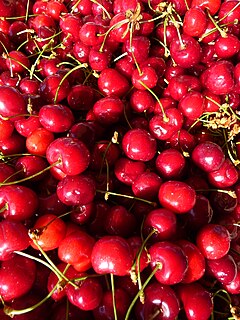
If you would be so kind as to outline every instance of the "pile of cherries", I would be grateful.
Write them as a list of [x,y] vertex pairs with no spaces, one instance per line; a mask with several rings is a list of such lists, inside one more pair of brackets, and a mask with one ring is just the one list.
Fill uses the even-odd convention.
[[240,4],[238,0],[22,0],[0,0],[0,255],[0,319],[39,320],[195,320],[240,319],[240,184],[239,180],[240,148]]

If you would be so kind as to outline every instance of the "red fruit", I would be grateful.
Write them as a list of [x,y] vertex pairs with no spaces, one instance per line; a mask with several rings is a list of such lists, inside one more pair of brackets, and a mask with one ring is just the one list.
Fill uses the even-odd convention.
[[96,242],[93,248],[91,257],[92,267],[96,273],[101,274],[111,273],[114,275],[121,276],[128,275],[131,269],[133,262],[133,257],[131,248],[127,241],[123,238],[118,236],[104,236]]
[[28,151],[32,154],[40,156],[45,156],[46,154],[47,149],[49,146],[54,140],[54,134],[45,128],[39,127],[34,130],[27,136],[26,143],[26,147]]
[[204,226],[199,230],[196,238],[196,242],[198,247],[204,256],[206,258],[212,260],[219,259],[225,256],[228,252],[230,248],[230,243],[231,241],[229,232],[226,227],[222,225],[214,224],[209,224]]
[[134,180],[134,181],[132,185],[132,190],[135,196],[139,198],[141,198],[149,200],[153,200],[157,198],[158,194],[159,188],[162,182],[162,180],[156,173],[152,172],[145,172],[141,174]]
[[157,146],[156,141],[149,132],[143,129],[130,129],[124,136],[122,142],[122,146],[123,150],[127,157],[128,157],[133,160],[142,161],[148,161],[152,159],[155,155]]
[[101,92],[105,95],[107,96],[111,96],[116,95],[114,96],[120,97],[124,96],[128,91],[130,87],[128,80],[120,73],[115,69],[111,68],[107,68],[102,71],[98,80],[98,87]]
[[203,10],[208,9],[211,15],[215,15],[218,11],[221,5],[221,1],[219,0],[193,0],[191,3],[191,7],[193,8],[198,7],[202,8]]
[[169,181],[163,182],[161,186],[160,185],[159,193],[158,197],[161,205],[167,209],[168,209],[178,214],[182,214],[185,213],[193,208],[195,204],[196,200],[196,194],[195,190],[186,183],[185,183],[181,181],[177,181],[171,180],[173,181]]
[[207,271],[212,275],[219,281],[224,285],[227,285],[234,281],[237,275],[237,265],[232,256],[228,254],[219,259],[212,260],[208,260],[206,261],[207,265]]
[[30,64],[29,60],[26,55],[21,52],[16,50],[17,51],[13,51],[9,52],[8,57],[6,61],[6,64],[8,68],[11,72],[22,73],[30,68]]
[[18,115],[28,114],[27,113],[27,107],[24,99],[20,92],[16,89],[12,87],[6,86],[0,86],[0,112],[1,116],[6,117],[11,117],[11,120],[16,120]]
[[195,147],[192,153],[191,157],[195,164],[203,170],[203,171],[207,172],[211,172],[219,169],[222,165],[224,161],[225,157],[222,148],[217,144],[210,141],[206,141],[199,144]]
[[141,161],[137,161],[131,160],[127,158],[121,157],[115,162],[114,167],[114,172],[118,180],[129,186],[134,182],[134,180],[146,170],[146,165]]
[[119,121],[123,114],[124,110],[124,105],[122,101],[117,97],[115,97],[109,96],[111,97],[106,97],[98,100],[94,105],[93,108],[93,112],[95,116],[97,121],[104,125],[110,125]]
[[239,52],[240,47],[240,43],[239,39],[235,36],[231,34],[227,34],[227,36],[225,37],[221,37],[223,36],[218,37],[214,45],[215,53],[217,54],[218,58],[224,59],[228,59],[232,57]]
[[1,262],[0,275],[0,294],[3,300],[7,302],[22,296],[28,292],[29,292],[32,287],[35,280],[36,272],[36,265],[34,261],[30,259],[20,256],[15,255],[14,257],[9,260]]
[[[66,225],[64,221],[63,223],[63,220],[56,216],[52,214],[47,214],[40,216],[35,223],[33,228],[32,231],[33,237],[37,242],[40,247],[45,251],[49,251],[58,248],[59,245],[65,236],[66,230]],[[38,249],[38,248],[32,240],[31,244],[33,248]]]
[[188,10],[184,16],[183,25],[183,29],[184,33],[188,35],[193,37],[197,37],[201,35],[204,31],[206,27],[207,21],[205,12],[199,7],[193,7]]
[[81,173],[86,170],[90,162],[90,154],[87,147],[80,140],[66,137],[61,137],[63,138],[58,138],[53,141],[48,147],[46,153],[46,157],[49,163],[55,166],[51,169],[54,173],[54,169],[60,170],[61,173],[67,175],[76,175]]
[[192,320],[208,320],[210,317],[213,310],[213,301],[210,293],[199,283],[195,282],[190,284],[179,284],[176,288],[177,295],[182,303],[187,319]]
[[208,173],[208,179],[211,184],[215,187],[220,188],[225,188],[233,186],[238,180],[239,176],[238,171],[233,164],[230,159],[225,159],[223,163],[219,169]]
[[158,80],[158,76],[155,70],[150,66],[145,66],[141,68],[141,72],[137,69],[134,70],[132,74],[132,83],[135,88],[139,90],[145,90],[154,88],[156,85]]
[[179,101],[178,108],[182,113],[184,116],[191,120],[195,120],[199,118],[203,113],[204,109],[204,99],[203,95],[199,92],[190,91],[189,93],[188,93]]
[[91,268],[91,255],[95,242],[94,238],[84,231],[79,230],[73,232],[69,234],[63,239],[59,245],[58,252],[58,256],[60,260],[68,264],[73,265],[75,269],[79,272],[83,272]]
[[27,187],[20,185],[10,185],[8,186],[1,186],[0,191],[0,198],[1,216],[9,220],[16,221],[21,221],[29,218],[33,216],[36,211],[38,207],[38,198],[36,193],[31,189]]
[[162,284],[167,285],[171,285],[176,284],[182,281],[184,277],[188,267],[187,257],[179,246],[173,243],[166,241],[157,242],[149,248],[150,260],[150,264],[153,270],[159,265],[159,268],[155,274],[156,279]]

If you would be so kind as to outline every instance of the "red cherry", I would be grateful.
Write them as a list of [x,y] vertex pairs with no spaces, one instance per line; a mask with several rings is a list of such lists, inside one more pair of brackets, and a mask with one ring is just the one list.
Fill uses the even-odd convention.
[[203,9],[203,10],[208,9],[211,15],[215,15],[218,11],[221,5],[221,1],[219,0],[213,0],[215,1],[209,0],[193,0],[191,3],[191,7],[196,8],[194,7],[199,7]]
[[[53,250],[53,249],[57,248],[64,237],[66,232],[66,225],[64,221],[63,223],[63,220],[56,216],[52,214],[46,214],[41,216],[40,216],[36,221],[33,228],[33,233],[35,234],[36,232],[36,240],[39,246],[45,251]],[[31,245],[33,248],[38,249],[38,248],[34,242],[32,242]]]
[[6,117],[11,117],[12,120],[16,120],[18,115],[28,114],[27,113],[27,107],[25,101],[23,97],[18,90],[12,87],[6,86],[1,86],[0,89],[0,112],[1,116]]
[[239,175],[238,171],[233,164],[229,159],[225,159],[225,160],[219,169],[208,173],[208,179],[210,183],[214,186],[218,188],[225,188],[233,186],[238,180],[239,179]]
[[132,251],[129,244],[124,238],[117,236],[104,236],[96,242],[93,248],[91,258],[93,268],[96,273],[100,274],[111,273],[115,275],[122,276],[129,274],[133,263],[133,258]]
[[150,66],[145,66],[141,68],[141,72],[137,69],[134,70],[132,74],[132,83],[135,88],[139,90],[143,90],[150,89],[154,88],[156,85],[158,80],[158,76],[155,70]]
[[28,69],[29,69],[30,65],[29,58],[28,60],[27,56],[20,51],[11,51],[10,53],[9,51],[8,57],[6,61],[6,64],[10,71],[13,72],[22,73]]
[[109,96],[116,95],[114,96],[120,97],[124,96],[128,91],[130,87],[128,80],[120,73],[115,69],[111,68],[107,68],[102,71],[98,80],[98,85],[99,89],[104,95]]
[[230,236],[229,232],[226,227],[225,227],[221,225],[213,224],[209,224],[204,226],[199,230],[196,238],[196,242],[198,247],[204,256],[208,259],[212,260],[219,259],[226,255],[228,252],[230,248]]
[[96,183],[91,177],[84,174],[78,174],[80,175],[68,176],[65,177],[58,183],[57,188],[57,194],[61,202],[69,206],[72,205],[72,206],[79,205],[85,205],[93,201],[96,191]]
[[219,169],[222,165],[224,161],[225,157],[222,148],[217,144],[210,141],[206,141],[199,144],[195,147],[192,153],[191,157],[192,159],[198,167],[200,167],[203,171],[207,172],[211,172]]
[[207,21],[205,12],[199,7],[191,7],[193,8],[189,8],[189,9],[184,16],[183,23],[183,29],[184,33],[188,35],[193,37],[197,37],[201,35],[204,31],[206,27]]
[[182,250],[179,246],[173,243],[166,241],[157,242],[152,245],[149,249],[149,253],[151,258],[150,263],[153,270],[159,263],[159,270],[156,271],[155,276],[158,281],[162,284],[167,285],[171,285],[176,284],[182,281],[187,270],[188,265],[186,256]]
[[131,160],[127,158],[121,157],[115,162],[114,167],[114,172],[118,180],[122,182],[127,185],[132,185],[132,184],[136,178],[146,170],[146,165],[141,161],[137,161]]
[[223,59],[227,59],[230,58],[239,52],[240,47],[240,43],[239,39],[235,36],[231,34],[229,34],[225,37],[221,37],[223,36],[218,37],[214,44],[215,52],[219,58]]
[[[46,151],[46,155],[47,159],[50,164],[57,164],[52,168],[54,172],[55,168],[59,170],[64,174],[69,175],[76,175],[81,173],[86,170],[89,164],[90,160],[90,154],[86,146],[80,140],[66,137],[61,137],[63,138],[58,138],[53,141],[48,147]],[[60,163],[57,162],[60,160]]]
[[54,137],[53,133],[46,129],[41,127],[39,127],[31,132],[27,137],[26,142],[26,147],[28,151],[32,154],[36,155],[43,156],[46,154],[47,149],[52,142],[54,141]]
[[188,93],[179,101],[178,108],[182,113],[184,116],[191,120],[195,120],[199,118],[203,113],[204,109],[204,99],[203,95],[199,92],[190,91],[189,93]]
[[130,129],[124,136],[122,142],[122,146],[123,150],[127,157],[128,157],[133,160],[142,161],[148,161],[152,159],[155,155],[156,153],[156,141],[148,131],[141,129]]
[[106,97],[101,99],[100,99],[94,104],[93,108],[93,112],[95,116],[97,121],[104,125],[109,125],[118,122],[122,116],[124,111],[124,105],[122,101],[117,97]]
[[158,194],[159,200],[161,205],[167,209],[171,210],[177,214],[181,214],[185,213],[193,208],[195,204],[196,200],[196,194],[194,189],[192,188],[187,184],[181,181],[177,181],[171,180],[173,181],[167,181],[162,183],[159,190],[159,196]]
[[94,238],[84,231],[78,230],[69,234],[63,239],[59,245],[58,250],[58,256],[60,260],[66,263],[73,265],[75,269],[79,272],[83,272],[88,270],[91,266],[91,255],[95,242]]

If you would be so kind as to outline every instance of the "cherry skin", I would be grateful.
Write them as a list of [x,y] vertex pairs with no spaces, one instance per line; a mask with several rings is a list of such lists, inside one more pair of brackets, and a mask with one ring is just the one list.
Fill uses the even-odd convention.
[[18,73],[22,73],[27,69],[29,69],[30,65],[29,59],[28,59],[26,55],[19,51],[10,51],[8,57],[6,61],[6,64],[11,71],[14,72]]
[[96,190],[96,183],[91,177],[84,174],[79,174],[81,175],[67,176],[65,177],[58,183],[57,188],[57,194],[61,202],[69,206],[71,205],[75,206],[76,205],[85,205],[92,202],[95,196]]
[[[29,155],[31,156],[27,156],[19,157],[17,160],[15,164],[15,168],[17,172],[19,172],[18,176],[22,179],[26,178],[31,177],[31,182],[33,181],[37,181],[41,180],[44,176],[44,173],[40,174],[47,166],[47,162],[43,158],[39,157],[32,155],[34,156]],[[32,176],[37,175],[34,177]]]
[[46,158],[50,164],[57,164],[52,168],[54,173],[55,168],[59,170],[64,174],[71,175],[76,175],[81,173],[86,170],[89,164],[90,160],[90,154],[88,148],[80,140],[66,137],[61,137],[63,138],[58,138],[53,141],[48,147],[46,151]]
[[225,159],[225,160],[219,169],[208,173],[208,179],[211,184],[215,187],[220,188],[225,188],[233,186],[238,180],[239,179],[239,175],[237,170],[230,160],[229,159]]
[[135,315],[137,320],[141,320],[148,319],[154,316],[155,319],[172,320],[176,319],[178,315],[180,310],[180,306],[179,301],[173,289],[169,286],[161,284],[155,281],[147,286],[144,292],[145,299],[143,304],[139,301],[138,301],[135,308]]
[[153,229],[155,232],[152,236],[150,240],[158,241],[169,240],[175,235],[177,228],[177,221],[175,213],[167,209],[162,208],[158,208],[151,211],[146,215],[143,226],[143,231],[146,238],[149,235]]
[[206,258],[212,260],[219,259],[225,256],[228,252],[230,248],[230,243],[231,241],[229,232],[226,227],[222,226],[223,225],[213,224],[212,223],[202,227],[198,232],[196,238],[196,243],[198,247],[204,256]]
[[88,270],[91,266],[91,255],[93,247],[95,243],[94,238],[84,231],[78,230],[69,234],[63,239],[59,245],[58,250],[58,256],[60,260],[68,264],[70,264],[79,272],[83,272]]
[[26,228],[22,223],[13,221],[5,220],[4,220],[0,222],[0,260],[2,261],[7,260],[13,257],[14,253],[12,252],[17,251],[21,251],[26,249],[29,245],[29,241],[28,232]]
[[141,72],[137,69],[134,70],[132,76],[132,83],[135,88],[139,90],[143,90],[150,89],[154,88],[156,85],[158,80],[158,76],[155,70],[150,66],[145,66],[141,68]]
[[39,121],[39,118],[33,115],[26,118],[21,117],[21,119],[14,121],[14,126],[18,133],[25,137],[28,137],[32,132],[41,127],[41,125]]
[[156,153],[157,144],[156,146],[156,141],[148,131],[141,129],[130,129],[124,136],[122,142],[122,146],[123,150],[127,157],[128,157],[133,160],[142,161],[148,161],[152,159],[155,155]]
[[196,92],[192,91],[188,93],[179,101],[178,108],[183,114],[186,117],[191,120],[195,120],[199,118],[202,114],[204,109],[204,98],[202,94],[198,92]]
[[123,96],[127,93],[130,88],[130,86],[128,80],[120,73],[115,69],[111,68],[106,68],[108,69],[104,69],[100,74],[100,76],[98,79],[98,87],[101,92],[105,95],[107,96],[114,95],[118,97],[122,97]]
[[185,240],[180,240],[176,242],[182,249],[187,258],[188,262],[188,268],[186,272],[182,281],[182,283],[191,283],[196,281],[200,279],[204,276],[205,270],[205,259],[204,257],[196,245],[195,246],[192,242]]
[[224,161],[225,157],[223,151],[219,145],[210,141],[206,141],[199,144],[195,147],[192,153],[191,157],[195,164],[203,170],[203,171],[208,172],[214,171],[219,169],[222,165]]
[[1,86],[0,89],[0,112],[1,116],[6,117],[11,117],[12,120],[17,120],[16,116],[20,115],[27,114],[27,107],[24,99],[20,92],[16,89],[12,87],[6,86]]
[[95,116],[97,121],[104,125],[109,125],[118,122],[122,116],[124,111],[124,105],[122,101],[117,97],[106,97],[101,99],[100,99],[94,104],[93,108],[93,112]]
[[184,182],[180,181],[170,180],[169,181],[163,182],[161,186],[160,185],[159,193],[158,197],[161,205],[167,209],[171,210],[177,214],[181,214],[185,213],[193,208],[195,204],[196,200],[196,194],[194,189]]
[[74,122],[74,117],[72,112],[71,109],[64,105],[45,105],[43,106],[42,106],[39,112],[39,120],[42,126],[51,132],[58,133],[65,132],[69,130],[73,124]]
[[114,275],[123,276],[129,274],[133,263],[133,257],[131,248],[127,241],[123,238],[118,236],[105,236],[98,240],[97,240],[93,248],[91,258],[93,270],[98,274],[112,273]]
[[224,285],[224,287],[227,291],[228,292],[231,294],[237,294],[239,293],[240,285],[240,272],[239,263],[237,266],[237,273],[234,279],[228,284]]
[[36,211],[38,207],[38,198],[36,193],[31,189],[25,186],[21,185],[10,185],[8,186],[1,186],[0,191],[0,198],[1,216],[9,220],[16,221],[21,221],[29,218],[33,216]]
[[184,33],[188,35],[193,37],[197,37],[201,35],[204,31],[206,27],[207,21],[205,12],[202,9],[198,7],[193,7],[188,10],[184,16],[183,25],[183,29]]
[[54,140],[54,134],[45,128],[39,127],[34,130],[27,136],[26,143],[26,147],[29,152],[34,155],[43,156],[47,155],[46,154],[47,149],[49,146]]
[[82,273],[76,275],[77,278],[81,279],[82,276],[83,280],[75,281],[77,280],[73,281],[79,286],[76,288],[69,284],[66,287],[66,293],[68,298],[71,303],[81,309],[86,311],[95,309],[99,306],[102,299],[102,287],[99,280],[96,278],[91,278],[91,277],[84,279],[87,275]]
[[140,161],[136,161],[123,157],[121,157],[115,162],[114,167],[114,172],[117,179],[125,184],[130,186],[138,176],[142,174],[146,170],[146,166],[144,162]]
[[8,120],[0,119],[0,140],[4,140],[10,138],[10,137],[12,134],[14,130],[14,123],[10,120]]
[[237,54],[240,48],[240,44],[239,39],[235,36],[231,34],[229,34],[225,37],[218,37],[214,45],[215,51],[218,57],[223,59],[227,59],[232,57],[236,54]]
[[156,168],[162,178],[166,179],[175,179],[180,178],[184,170],[186,165],[186,161],[184,157],[181,152],[175,149],[171,148],[170,149],[166,149],[161,152],[157,157],[155,162]]
[[223,284],[226,285],[230,284],[235,278],[237,274],[237,265],[232,256],[228,254],[219,259],[211,260],[206,260],[207,267],[207,271]]
[[136,90],[132,92],[130,99],[130,103],[133,110],[140,113],[145,111],[150,110],[155,107],[154,106],[155,102],[153,96],[148,91],[144,90]]
[[187,319],[192,320],[202,319],[203,320],[208,320],[213,310],[213,302],[210,294],[202,285],[197,282],[187,284],[180,284],[176,286],[177,295],[182,303]]
[[169,78],[171,79],[167,80],[169,81],[168,85],[168,89],[170,94],[173,99],[178,101],[182,98],[191,90],[200,91],[202,86],[198,78],[194,76],[182,74]]
[[11,300],[22,296],[28,292],[32,287],[35,279],[36,273],[36,265],[34,261],[30,259],[20,256],[15,255],[14,257],[8,260],[1,263],[0,274],[1,275],[0,279],[0,293],[4,301],[11,301]]
[[39,92],[41,97],[46,103],[47,104],[58,103],[62,101],[62,100],[66,98],[70,90],[70,85],[68,80],[66,79],[63,80],[63,76],[62,76],[58,74],[54,74],[46,77],[40,84],[39,88]]
[[[35,239],[39,246],[45,251],[49,251],[54,249],[57,248],[64,237],[66,232],[66,225],[64,221],[63,223],[63,220],[52,214],[47,214],[40,216],[36,221],[31,231],[32,239]],[[32,241],[31,246],[36,249],[38,249],[38,248],[34,242],[36,241]]]
[[162,182],[162,179],[156,173],[152,172],[147,172],[140,174],[134,181],[132,185],[132,190],[134,194],[136,197],[145,199],[149,200],[153,200],[157,198],[159,189]]
[[187,258],[181,248],[177,245],[168,241],[160,241],[162,242],[157,242],[152,245],[149,249],[149,253],[151,258],[150,263],[152,269],[155,269],[158,265],[159,267],[155,274],[155,278],[162,284],[167,285],[171,285],[176,284],[182,281],[187,270],[188,265]]

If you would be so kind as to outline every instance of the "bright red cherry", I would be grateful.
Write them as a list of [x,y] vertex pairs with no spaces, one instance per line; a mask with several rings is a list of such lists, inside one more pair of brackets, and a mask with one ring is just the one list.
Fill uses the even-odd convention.
[[0,89],[0,112],[1,116],[6,117],[13,117],[10,119],[16,120],[18,115],[28,114],[27,113],[27,108],[26,103],[23,97],[20,92],[16,89],[12,87],[6,86],[1,86]]

